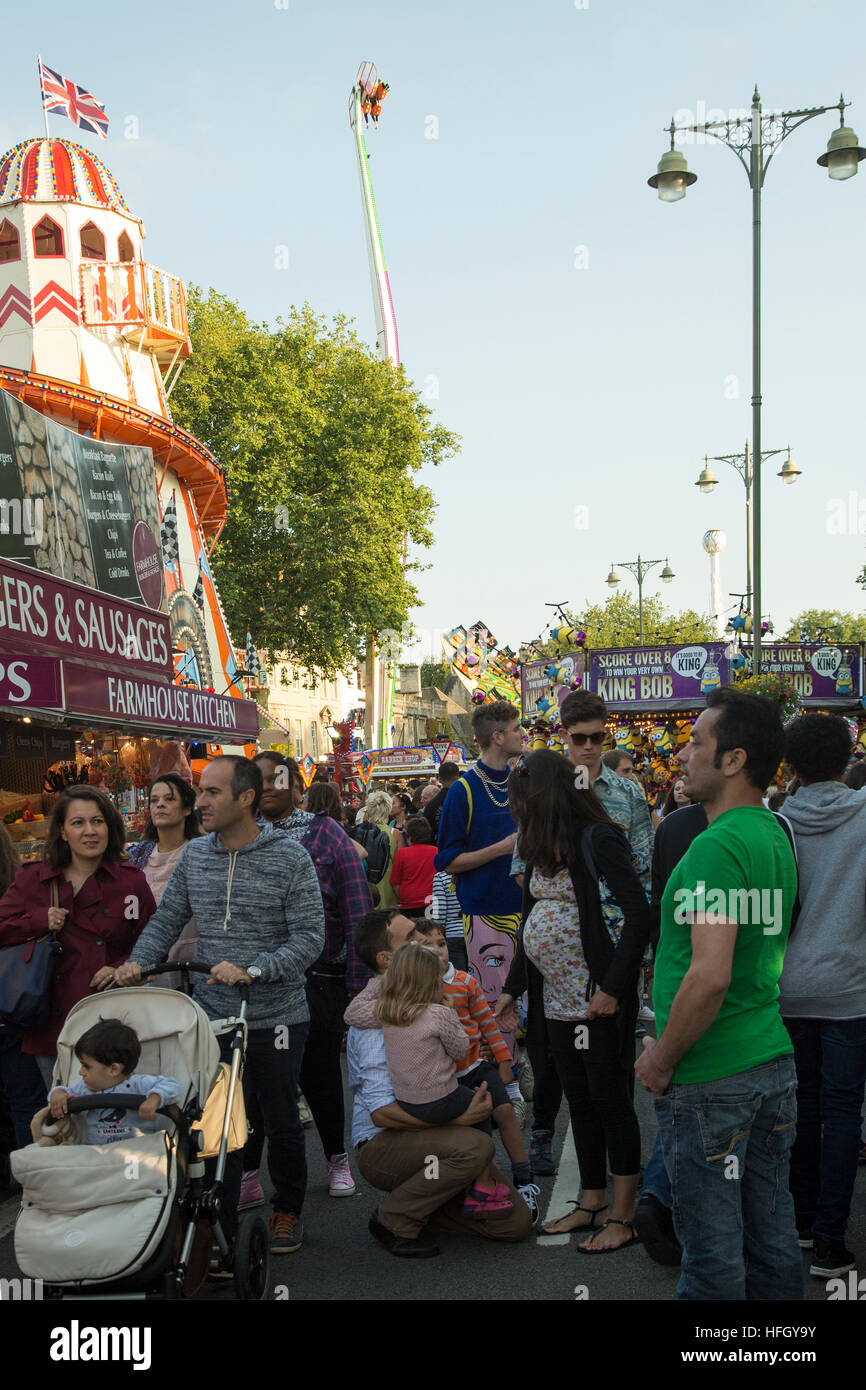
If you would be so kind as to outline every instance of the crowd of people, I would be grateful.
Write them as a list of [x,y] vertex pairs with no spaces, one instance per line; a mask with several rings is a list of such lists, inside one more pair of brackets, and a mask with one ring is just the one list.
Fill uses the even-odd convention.
[[[866,802],[845,719],[806,713],[784,728],[777,704],[730,687],[711,692],[678,759],[679,773],[662,805],[652,806],[629,754],[604,751],[609,714],[597,695],[575,690],[561,707],[566,753],[529,751],[517,710],[504,700],[477,707],[472,724],[481,757],[465,771],[444,763],[435,782],[368,793],[361,808],[344,806],[336,785],[317,781],[306,792],[297,764],[275,752],[210,760],[195,791],[171,773],[152,784],[144,840],[128,848],[112,801],[93,787],[69,787],[57,798],[41,863],[17,866],[11,841],[0,839],[0,948],[49,934],[58,946],[47,1023],[37,1029],[0,1028],[0,1078],[19,1147],[29,1143],[36,1111],[62,1122],[68,1093],[146,1088],[140,1113],[103,1120],[87,1141],[105,1143],[150,1120],[171,1091],[171,1078],[137,1076],[137,1039],[94,1028],[76,1044],[82,1079],[73,1088],[53,1086],[58,1031],[72,1006],[89,993],[144,982],[149,964],[203,959],[211,974],[195,976],[194,997],[212,1020],[231,1014],[236,984],[250,985],[244,1084],[249,1142],[229,1155],[224,1192],[225,1231],[233,1238],[240,1211],[265,1203],[260,1171],[267,1139],[271,1251],[286,1255],[301,1248],[307,1178],[304,1104],[321,1141],[331,1197],[353,1197],[356,1171],[384,1196],[369,1220],[370,1234],[395,1257],[431,1258],[448,1228],[499,1241],[522,1241],[539,1223],[540,1178],[555,1175],[554,1134],[564,1098],[583,1186],[543,1231],[570,1235],[581,1255],[608,1255],[642,1241],[649,1258],[680,1267],[679,1299],[802,1299],[805,1249],[811,1275],[830,1279],[855,1267],[845,1239],[857,1170],[866,1067]],[[634,1087],[652,1095],[658,1132],[642,1137]],[[788,784],[782,811],[768,795],[783,764]],[[348,1143],[342,1059],[344,1040],[351,1106]],[[491,1133],[496,1127],[509,1165],[503,1173]],[[531,1099],[531,1133],[526,1144],[524,1091]],[[230,1273],[230,1261],[215,1259],[213,1274]]]

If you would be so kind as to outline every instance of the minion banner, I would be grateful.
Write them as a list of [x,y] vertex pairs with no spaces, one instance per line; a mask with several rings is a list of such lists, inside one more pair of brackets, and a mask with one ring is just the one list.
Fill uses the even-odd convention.
[[[541,713],[546,713],[545,709],[539,710],[539,701],[552,700],[551,690],[553,685],[559,706],[570,692],[571,684],[582,685],[584,674],[584,649],[569,649],[555,659],[547,658],[521,665],[520,670],[522,715],[525,723],[533,720]],[[556,668],[553,681],[550,672],[551,665]]]
[[613,708],[643,710],[679,705],[685,707],[703,705],[707,692],[732,682],[725,642],[634,649],[605,649],[591,652],[589,688]]
[[836,703],[850,704],[860,699],[863,692],[860,647],[856,644],[825,645],[809,644],[784,644],[765,649],[762,653],[761,663],[762,671],[769,674],[779,674],[790,679],[805,703],[812,701],[825,705]]

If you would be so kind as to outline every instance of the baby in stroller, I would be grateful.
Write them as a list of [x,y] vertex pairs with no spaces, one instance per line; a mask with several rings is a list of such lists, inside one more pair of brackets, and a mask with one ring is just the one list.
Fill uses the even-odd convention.
[[86,1111],[86,1142],[90,1144],[107,1144],[130,1139],[136,1134],[154,1132],[154,1120],[158,1106],[172,1104],[180,1094],[179,1082],[168,1077],[134,1073],[141,1054],[141,1044],[134,1029],[117,1019],[102,1019],[80,1036],[74,1046],[82,1080],[70,1086],[56,1086],[49,1092],[48,1101],[52,1119],[59,1122],[68,1114],[68,1098],[101,1093],[140,1094],[146,1096],[136,1112],[142,1124],[137,1126],[129,1121],[130,1111],[108,1105],[105,1109]]

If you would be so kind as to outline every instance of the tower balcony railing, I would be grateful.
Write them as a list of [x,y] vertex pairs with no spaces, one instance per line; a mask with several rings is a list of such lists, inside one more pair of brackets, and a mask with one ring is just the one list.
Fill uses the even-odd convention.
[[189,340],[185,288],[182,280],[148,263],[139,261],[117,262],[86,260],[80,266],[82,322],[89,328],[115,328],[136,348],[148,348],[159,356],[189,355]]

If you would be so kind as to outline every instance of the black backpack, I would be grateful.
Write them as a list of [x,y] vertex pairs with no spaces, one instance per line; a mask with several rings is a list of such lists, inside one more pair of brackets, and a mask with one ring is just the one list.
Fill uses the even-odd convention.
[[349,835],[367,851],[367,858],[363,861],[369,883],[378,884],[387,872],[391,854],[391,845],[390,836],[376,825],[364,821],[350,828]]

